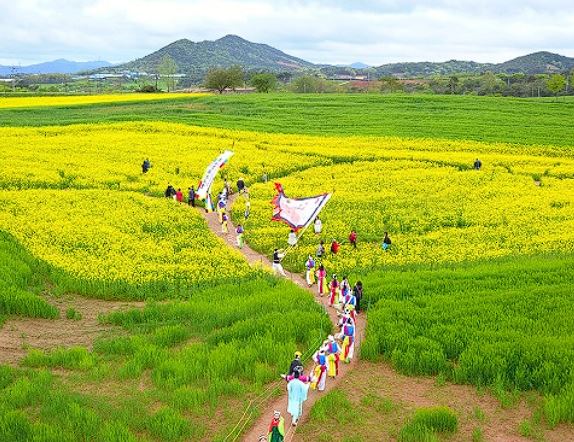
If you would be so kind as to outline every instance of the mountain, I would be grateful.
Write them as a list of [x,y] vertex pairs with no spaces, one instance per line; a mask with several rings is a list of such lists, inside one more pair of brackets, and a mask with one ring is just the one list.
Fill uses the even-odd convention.
[[377,76],[393,76],[405,78],[412,77],[424,77],[436,75],[441,76],[459,74],[478,74],[489,71],[495,73],[506,73],[543,74],[567,71],[574,68],[574,58],[572,58],[549,52],[537,52],[497,64],[489,63],[480,63],[469,61],[452,60],[445,62],[413,62],[385,64],[374,68]]
[[84,71],[105,67],[112,66],[108,61],[98,61],[78,62],[61,59],[57,60],[25,66],[0,66],[0,75],[7,76],[13,73],[20,74],[51,74],[55,73],[66,74],[73,74]]
[[355,62],[351,64],[348,66],[355,69],[363,69],[368,68],[371,66],[361,62]]
[[113,71],[121,71],[156,72],[164,56],[168,55],[173,58],[178,67],[178,73],[195,74],[202,74],[212,67],[228,67],[234,65],[239,65],[249,70],[262,70],[274,72],[293,72],[316,67],[312,63],[289,55],[268,45],[250,42],[235,35],[228,35],[214,41],[193,42],[187,39],[178,40],[142,58],[113,67]]
[[496,65],[496,72],[511,74],[514,73],[534,74],[545,73],[556,73],[568,71],[574,68],[574,58],[572,58],[549,52],[541,51],[512,59],[503,63]]

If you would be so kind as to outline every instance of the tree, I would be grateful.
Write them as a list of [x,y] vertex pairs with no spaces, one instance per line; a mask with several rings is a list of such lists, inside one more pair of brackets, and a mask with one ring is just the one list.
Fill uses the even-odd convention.
[[267,93],[273,90],[277,87],[277,78],[274,74],[270,73],[263,73],[254,75],[251,79],[251,84],[255,87],[258,92],[263,93]]
[[448,85],[451,94],[456,94],[458,85],[459,85],[459,79],[456,75],[452,75],[449,79]]
[[292,87],[294,92],[305,93],[313,93],[322,91],[321,79],[310,75],[305,75],[299,77],[292,82]]
[[173,58],[166,54],[162,59],[161,63],[158,67],[159,74],[165,78],[168,93],[171,90],[175,89],[175,81],[176,83],[175,75],[177,71],[177,65]]
[[547,80],[546,84],[549,90],[557,97],[558,93],[562,91],[565,87],[566,81],[563,75],[559,74],[554,74]]
[[233,66],[228,68],[214,68],[209,70],[204,79],[204,84],[207,89],[216,90],[221,94],[228,88],[234,89],[237,87],[242,85],[244,81],[244,72],[240,66]]
[[380,80],[380,88],[382,92],[388,91],[392,93],[395,92],[401,91],[403,90],[402,85],[397,79],[391,76],[386,76],[388,77],[381,77]]

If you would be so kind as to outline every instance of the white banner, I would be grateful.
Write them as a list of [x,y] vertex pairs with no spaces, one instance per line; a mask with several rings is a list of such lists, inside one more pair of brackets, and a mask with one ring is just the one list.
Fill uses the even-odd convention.
[[273,203],[274,205],[273,220],[287,223],[290,227],[296,231],[309,225],[316,217],[331,197],[331,194],[325,194],[314,197],[299,199],[293,199],[287,198],[282,192],[274,198]]
[[231,156],[235,153],[231,151],[226,151],[217,157],[207,168],[204,174],[202,179],[199,184],[196,194],[197,198],[201,200],[206,198],[210,190],[212,184],[217,175],[218,171],[225,166]]

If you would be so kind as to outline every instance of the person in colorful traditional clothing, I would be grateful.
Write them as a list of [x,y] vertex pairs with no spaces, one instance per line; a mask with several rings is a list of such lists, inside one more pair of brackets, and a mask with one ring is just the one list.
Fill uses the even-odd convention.
[[284,419],[279,411],[274,411],[273,417],[269,426],[267,440],[269,442],[283,442],[285,434],[284,423]]
[[348,364],[354,355],[355,331],[355,323],[348,313],[347,311],[346,314],[343,318],[343,324],[342,322],[340,337],[343,341],[342,346],[342,353],[341,358]]
[[357,281],[353,288],[353,293],[356,299],[356,305],[355,309],[357,313],[359,313],[361,309],[360,305],[363,295],[363,286],[361,281]]
[[338,299],[339,286],[339,282],[336,274],[332,274],[332,279],[329,285],[330,294],[329,305],[333,306]]
[[288,407],[287,411],[292,415],[292,425],[296,426],[302,413],[302,409],[304,401],[307,400],[308,390],[309,386],[299,379],[299,373],[295,372],[293,380],[289,381],[287,386],[288,394]]
[[221,193],[218,197],[218,199],[217,210],[220,222],[221,223],[223,223],[223,213],[224,215],[226,209],[226,205],[225,201],[221,198]]
[[317,279],[318,289],[318,293],[321,297],[326,291],[326,281],[327,273],[325,268],[323,264],[320,264],[320,265],[316,273]]
[[327,361],[326,350],[322,347],[319,351],[314,354],[313,359],[316,364],[313,374],[313,380],[311,384],[311,388],[320,391],[324,391],[326,385],[327,369]]
[[344,276],[342,281],[341,282],[341,296],[344,297],[348,295],[350,293],[351,289],[349,281],[347,276]]
[[183,193],[179,187],[176,193],[176,200],[181,203],[182,201],[183,203]]
[[305,264],[306,270],[306,281],[309,287],[311,287],[315,282],[315,262],[311,255],[308,255],[308,258]]
[[237,238],[236,236],[236,238],[238,247],[241,249],[243,248],[244,244],[244,229],[242,225],[240,224],[239,224],[236,229]]
[[337,254],[340,249],[340,244],[334,239],[333,238],[330,249],[332,254]]
[[357,247],[357,234],[355,230],[352,230],[349,235],[349,241],[352,246],[356,249]]
[[222,233],[228,234],[228,215],[224,212],[222,215],[221,219],[222,219],[221,225],[222,229]]
[[322,222],[319,217],[316,217],[315,221],[314,222],[314,231],[316,235],[317,235],[321,234],[322,228]]
[[272,265],[272,269],[277,273],[278,273],[282,276],[286,277],[286,274],[282,266],[281,261],[284,256],[285,256],[285,253],[280,252],[279,249],[274,249]]
[[327,373],[329,377],[334,378],[338,375],[339,365],[339,360],[340,348],[338,344],[333,335],[329,335],[328,339],[327,350]]

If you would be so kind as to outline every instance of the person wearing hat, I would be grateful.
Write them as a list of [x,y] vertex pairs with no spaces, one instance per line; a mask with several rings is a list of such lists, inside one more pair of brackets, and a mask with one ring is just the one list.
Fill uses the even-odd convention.
[[283,442],[285,434],[284,423],[284,419],[281,415],[280,411],[275,410],[273,417],[269,426],[267,440],[269,442]]
[[293,376],[295,372],[300,370],[302,373],[303,369],[303,365],[301,361],[301,358],[302,354],[300,351],[296,351],[294,355],[294,358],[290,365],[288,376]]

